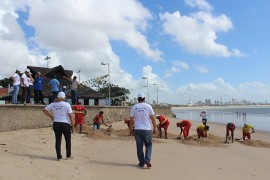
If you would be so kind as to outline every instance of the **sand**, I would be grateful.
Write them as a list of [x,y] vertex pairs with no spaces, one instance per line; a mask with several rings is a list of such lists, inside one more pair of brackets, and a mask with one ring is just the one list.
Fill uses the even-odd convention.
[[[113,123],[111,128],[103,126],[101,131],[97,131],[93,132],[91,126],[85,124],[82,134],[76,133],[72,134],[72,155],[75,159],[56,161],[54,146],[54,134],[51,128],[34,129],[20,130],[0,133],[0,179],[65,179],[93,179],[97,180],[120,179],[127,179],[131,180],[136,179],[201,179],[263,179],[268,179],[270,174],[270,145],[269,132],[263,132],[257,131],[252,136],[252,140],[243,141],[241,140],[228,144],[224,144],[225,138],[225,125],[210,123],[210,130],[208,138],[198,139],[197,138],[195,129],[199,123],[194,121],[190,131],[191,140],[180,140],[176,138],[179,134],[179,130],[175,125],[178,120],[170,118],[171,122],[169,129],[169,139],[161,139],[157,138],[157,134],[154,135],[153,146],[152,163],[153,167],[150,169],[145,168],[143,169],[137,167],[138,162],[136,154],[136,149],[134,137],[128,136],[129,132],[126,125],[122,121]],[[241,133],[240,129],[236,129],[235,138],[241,138]],[[62,154],[65,154],[64,138],[62,144]]]

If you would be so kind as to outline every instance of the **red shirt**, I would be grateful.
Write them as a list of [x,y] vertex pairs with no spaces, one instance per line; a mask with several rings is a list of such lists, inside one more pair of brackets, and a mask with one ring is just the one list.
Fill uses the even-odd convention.
[[158,119],[161,125],[169,125],[170,124],[169,120],[162,116],[159,116]]
[[84,111],[86,111],[85,107],[81,105],[75,105],[74,104],[73,109],[75,112],[75,119],[84,119]]
[[182,120],[184,121],[181,121],[179,125],[180,127],[191,126],[191,122],[187,120]]
[[97,115],[96,116],[93,120],[95,125],[96,124],[101,124],[102,121],[103,123],[103,117],[104,119],[103,115],[99,114]]

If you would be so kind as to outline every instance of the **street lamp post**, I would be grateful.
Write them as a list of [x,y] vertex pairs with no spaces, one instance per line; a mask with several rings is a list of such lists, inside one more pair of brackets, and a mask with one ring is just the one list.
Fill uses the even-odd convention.
[[158,104],[158,84],[152,84],[155,85],[157,86],[157,106]]
[[101,65],[108,65],[108,81],[109,89],[108,87],[109,100],[109,104],[110,102],[110,64],[108,63],[101,62]]
[[79,85],[80,83],[80,74],[81,70],[80,70],[76,73],[79,73]]
[[51,57],[47,56],[43,59],[47,61],[47,69],[48,67],[48,63],[50,58],[51,60]]
[[142,77],[142,79],[146,79],[147,81],[147,103],[151,103],[149,101],[149,97],[148,84],[148,77]]

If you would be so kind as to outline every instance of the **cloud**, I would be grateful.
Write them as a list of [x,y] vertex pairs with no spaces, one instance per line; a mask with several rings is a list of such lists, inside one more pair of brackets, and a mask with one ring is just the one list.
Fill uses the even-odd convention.
[[240,57],[244,55],[237,49],[229,50],[227,46],[220,44],[216,42],[218,32],[227,32],[233,28],[232,22],[227,16],[223,14],[215,16],[209,12],[204,11],[200,11],[189,15],[182,15],[179,11],[175,11],[177,12],[171,13],[166,12],[159,15],[161,19],[164,32],[173,37],[174,39],[179,45],[190,53],[198,55],[212,56],[223,57],[231,57],[233,56]]
[[185,0],[185,3],[191,7],[201,9],[199,10],[211,11],[213,8],[207,1],[203,0]]
[[[0,55],[1,59],[5,59],[9,62],[0,62],[1,67],[8,67],[0,73],[2,77],[7,77],[17,68],[26,68],[27,65],[40,66],[46,67],[46,61],[44,61],[44,50],[52,58],[49,62],[50,67],[62,64],[65,69],[70,69],[75,71],[82,70],[81,79],[86,80],[106,73],[106,68],[100,65],[101,60],[111,63],[112,78],[112,82],[116,82],[118,77],[125,76],[124,80],[130,81],[132,76],[121,69],[119,58],[112,49],[111,41],[124,42],[140,54],[155,62],[162,61],[162,51],[152,48],[146,37],[145,33],[149,28],[149,22],[152,18],[150,13],[139,1],[133,0],[117,0],[113,1],[107,0],[103,1],[93,0],[83,0],[79,2],[64,0],[60,3],[57,1],[5,1],[0,3],[0,40],[1,44]],[[23,11],[28,16],[24,23],[28,26],[34,29],[34,35],[29,39],[25,39],[25,35],[17,20],[19,16],[18,11]],[[35,46],[29,50],[28,42]],[[20,67],[16,65],[19,61]]]
[[[179,87],[175,95],[176,99],[173,100],[183,103],[187,103],[190,101],[205,101],[205,99],[211,99],[213,103],[216,100],[220,101],[221,97],[223,98],[223,101],[232,101],[230,100],[235,99],[238,101],[246,100],[256,102],[260,101],[261,102],[270,101],[270,99],[265,99],[265,97],[269,97],[270,86],[259,82],[252,82],[240,84],[235,87],[226,82],[225,82],[223,78],[218,78],[212,82],[202,83],[189,83]],[[178,99],[177,97],[182,97]]]
[[203,65],[193,64],[194,67],[201,73],[208,73],[208,68],[207,67]]

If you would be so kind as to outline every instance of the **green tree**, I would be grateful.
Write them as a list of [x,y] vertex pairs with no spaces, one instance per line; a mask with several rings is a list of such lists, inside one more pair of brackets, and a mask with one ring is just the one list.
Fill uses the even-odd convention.
[[5,79],[1,79],[0,82],[0,86],[5,87],[3,88],[7,88],[9,84],[12,85],[13,83],[12,79],[10,78],[3,78]]
[[[127,89],[123,87],[119,87],[118,85],[110,84],[110,95],[112,102],[112,104],[110,105],[114,106],[121,105],[121,102],[124,101],[126,100],[124,99],[128,99],[128,95],[130,94],[130,91]],[[107,98],[109,95],[109,87],[107,83],[105,86],[99,89],[99,93],[100,93],[106,96]]]

